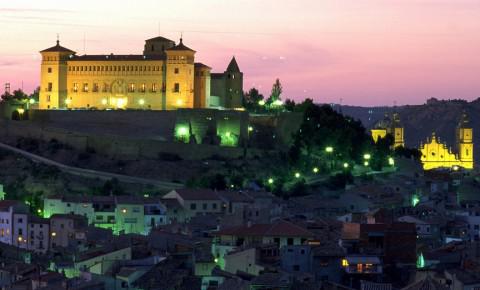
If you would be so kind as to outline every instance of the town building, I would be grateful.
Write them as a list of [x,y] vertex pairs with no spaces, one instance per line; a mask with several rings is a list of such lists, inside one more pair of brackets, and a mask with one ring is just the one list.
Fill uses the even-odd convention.
[[28,213],[28,209],[26,205],[19,201],[7,200],[2,200],[0,203],[0,242],[11,245],[13,245],[14,241],[14,213]]
[[136,109],[169,110],[183,108],[200,108],[219,107],[231,109],[241,108],[243,96],[243,74],[240,70],[234,57],[224,73],[211,74],[211,68],[203,64],[195,62],[195,51],[184,44],[182,37],[178,43],[160,36],[145,41],[143,53],[136,55],[118,55],[114,54],[92,55],[77,55],[75,51],[61,46],[58,39],[55,46],[40,51],[42,57],[39,108],[43,110],[48,109]]

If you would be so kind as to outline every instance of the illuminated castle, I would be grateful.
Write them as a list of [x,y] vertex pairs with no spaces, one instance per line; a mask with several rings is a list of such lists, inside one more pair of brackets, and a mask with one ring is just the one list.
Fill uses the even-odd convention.
[[112,54],[98,55],[78,55],[73,51],[60,45],[58,39],[56,45],[40,52],[42,56],[39,109],[139,109],[168,110],[182,108],[197,108],[220,107],[233,109],[242,107],[243,89],[243,74],[240,70],[234,57],[224,73],[211,74],[211,68],[201,63],[195,63],[195,51],[184,45],[182,39],[176,45],[174,41],[161,37],[156,37],[145,41],[143,54],[137,55],[116,55]]
[[457,168],[473,169],[474,164],[473,155],[473,130],[470,125],[467,115],[463,114],[456,130],[456,137],[457,153],[454,153],[451,148],[447,148],[446,144],[441,142],[439,137],[435,136],[435,133],[432,133],[432,137],[424,144],[421,144],[420,148],[421,154],[421,160],[424,170],[429,170],[439,168],[448,168],[459,169]]
[[393,142],[393,147],[395,148],[400,147],[404,147],[404,129],[401,123],[400,118],[398,113],[393,113],[391,119],[388,113],[386,113],[384,119],[376,124],[372,130],[371,128],[371,134],[373,139],[375,143],[381,138],[385,138],[388,134],[392,135],[394,139]]

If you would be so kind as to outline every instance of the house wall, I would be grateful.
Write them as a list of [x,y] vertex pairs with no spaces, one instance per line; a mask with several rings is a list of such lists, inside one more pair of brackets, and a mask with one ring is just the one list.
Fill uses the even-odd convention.
[[46,253],[49,248],[49,241],[50,235],[49,224],[37,223],[28,223],[28,249],[40,253]]
[[12,215],[13,215],[11,206],[7,211],[0,211],[0,242],[7,244],[12,244],[12,226],[13,228]]
[[246,250],[239,252],[228,254],[224,257],[225,261],[225,271],[230,273],[235,274],[240,271],[256,276],[265,268],[256,264],[256,248],[251,248]]

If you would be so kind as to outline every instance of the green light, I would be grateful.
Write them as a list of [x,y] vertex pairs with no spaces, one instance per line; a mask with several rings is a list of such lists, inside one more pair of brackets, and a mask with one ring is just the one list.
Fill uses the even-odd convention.
[[296,172],[294,176],[296,177],[294,178],[300,178],[301,176],[302,175],[298,172]]
[[35,102],[35,101],[32,97],[30,100],[29,98],[29,103],[32,104],[36,103]]
[[265,101],[263,100],[261,100],[257,103],[261,106],[264,106],[265,105]]
[[364,164],[364,166],[367,166],[365,167],[369,166],[369,162],[367,161],[365,161]]
[[332,153],[334,149],[333,147],[329,146],[325,148],[325,151],[328,153]]
[[225,134],[226,137],[229,138],[231,137],[231,132],[227,131]]
[[253,127],[251,126],[249,126],[248,129],[249,132],[252,132],[253,131]]
[[411,203],[412,207],[415,207],[420,201],[420,197],[419,199],[418,195],[414,194],[411,199]]
[[175,136],[179,139],[183,140],[185,142],[189,140],[186,140],[189,134],[189,130],[188,127],[184,126],[178,126],[176,129]]
[[313,173],[318,173],[319,171],[320,170],[316,167],[313,168]]
[[280,100],[277,100],[273,102],[273,105],[276,106],[282,106],[283,104],[284,103]]
[[344,164],[343,162],[343,167],[345,168],[349,168],[349,163],[345,162]]
[[424,268],[425,266],[425,261],[423,255],[423,253],[419,253],[421,254],[418,256],[416,264],[417,268]]
[[274,183],[274,179],[273,178],[269,178],[267,182],[269,183],[267,184],[273,184]]
[[42,213],[42,210],[41,209],[37,209],[37,213],[40,214]]
[[371,155],[369,154],[364,154],[363,158],[366,160],[369,160],[371,157]]
[[140,98],[139,103],[142,107],[145,103],[145,100],[144,99],[141,99]]
[[388,163],[390,166],[394,166],[395,164],[395,162],[393,158],[391,157],[388,158]]
[[150,197],[149,196],[149,194],[144,194],[143,196],[146,198]]
[[216,263],[218,263],[219,260],[217,259],[219,258],[215,258],[214,261]]

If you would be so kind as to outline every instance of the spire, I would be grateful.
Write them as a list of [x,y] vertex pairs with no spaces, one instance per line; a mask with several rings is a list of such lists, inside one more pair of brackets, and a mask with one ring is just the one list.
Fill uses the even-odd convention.
[[60,33],[57,33],[57,37],[56,44],[58,47],[60,45],[59,34]]
[[229,72],[241,72],[235,58],[235,56],[233,56],[232,59],[229,64],[226,71]]

